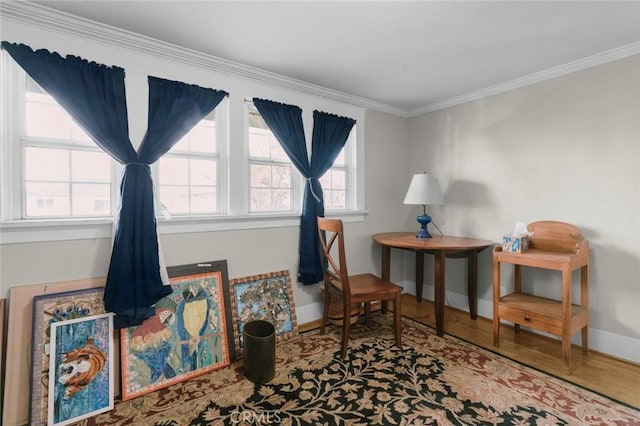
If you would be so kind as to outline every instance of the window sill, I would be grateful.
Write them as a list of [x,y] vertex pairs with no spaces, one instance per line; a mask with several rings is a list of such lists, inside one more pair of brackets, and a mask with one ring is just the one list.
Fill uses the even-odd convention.
[[[113,222],[112,218],[101,218],[97,219],[72,219],[8,221],[0,224],[0,245],[10,244],[90,239],[111,238]],[[160,235],[202,232],[242,230],[282,227],[298,227],[300,214],[286,214],[257,214],[237,216],[175,217],[170,219],[158,218],[158,227]],[[357,211],[336,212],[330,211],[326,212],[327,217],[341,218],[344,222],[362,222],[368,211],[362,210]]]

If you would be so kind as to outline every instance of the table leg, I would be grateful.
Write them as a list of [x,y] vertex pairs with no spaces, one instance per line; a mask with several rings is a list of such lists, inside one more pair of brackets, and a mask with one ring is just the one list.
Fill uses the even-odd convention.
[[478,256],[477,251],[473,250],[468,257],[468,263],[467,267],[468,277],[468,292],[470,315],[471,319],[477,319],[477,274]]
[[424,271],[424,253],[421,251],[416,251],[416,272],[415,276],[416,282],[416,300],[421,303],[423,293]]
[[443,336],[444,332],[444,313],[445,291],[445,264],[446,258],[445,253],[442,249],[434,253],[434,288],[435,294],[434,298],[436,321],[436,329],[438,336]]
[[381,248],[381,278],[386,281],[390,281],[390,246],[382,245]]
[[[390,246],[382,245],[381,248],[381,278],[386,281],[390,282],[390,250],[391,250]],[[384,314],[387,310],[387,301],[382,301],[381,306],[381,312]]]

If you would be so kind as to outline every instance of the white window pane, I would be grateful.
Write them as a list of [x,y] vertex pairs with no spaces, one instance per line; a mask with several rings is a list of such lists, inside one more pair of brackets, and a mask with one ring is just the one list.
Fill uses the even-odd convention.
[[346,205],[345,201],[346,191],[340,190],[336,190],[338,191],[332,191],[331,203],[331,207],[337,209],[344,209]]
[[250,212],[261,212],[272,211],[271,188],[264,189],[252,188],[250,192]]
[[110,212],[110,184],[72,184],[72,211],[74,216],[93,216],[108,215]]
[[160,185],[188,185],[189,181],[189,168],[188,159],[180,158],[164,157],[159,160],[159,181]]
[[331,185],[332,189],[339,189],[343,190],[346,189],[346,171],[342,170],[331,170],[331,172],[332,180],[331,178],[332,183]]
[[278,141],[275,137],[271,137],[271,159],[278,160],[288,160],[288,157],[284,150]]
[[271,165],[250,164],[250,187],[271,187]]
[[62,183],[48,183],[26,182],[26,216],[30,217],[41,216],[66,216],[70,215],[70,202],[69,185]]
[[101,182],[106,183],[110,182],[110,169],[111,165],[110,158],[107,154],[100,152],[78,151],[71,151],[72,161],[72,180],[75,182]]
[[190,165],[190,174],[191,172],[190,181],[191,185],[197,185],[216,186],[217,175],[216,170],[216,160],[191,160]]
[[60,149],[49,149],[45,148],[25,147],[25,176],[27,181],[69,181],[69,151]]
[[26,108],[26,131],[28,136],[52,138],[55,139],[70,139],[70,134],[71,118],[61,107],[54,105],[48,105],[37,103],[27,103]]
[[287,166],[272,166],[272,186],[275,188],[291,188],[291,168]]
[[216,187],[193,187],[191,191],[191,213],[213,213],[217,212],[217,208]]
[[182,138],[175,144],[173,146],[170,150],[170,152],[188,152],[189,150],[189,139],[188,135],[186,135]]
[[189,134],[190,146],[190,152],[215,153],[216,151],[216,129],[212,122],[203,120],[191,130]]
[[272,205],[273,211],[291,211],[291,191],[287,189],[273,189],[273,198]]
[[251,128],[262,129],[268,130],[268,125],[267,127],[266,123],[262,117],[257,110],[252,108],[253,109],[249,109],[248,114],[249,127]]
[[26,84],[27,100],[37,99],[37,97],[44,97],[49,98],[52,103],[53,101],[49,95],[27,74],[26,75]]
[[324,191],[331,189],[331,170],[328,170],[319,180],[319,181]]
[[346,158],[345,154],[345,150],[343,147],[333,164],[336,165],[345,165],[345,158]]
[[72,121],[71,124],[71,139],[75,141],[82,142],[93,142],[93,141],[85,131],[74,121]]
[[189,192],[187,187],[177,186],[161,186],[159,190],[160,194],[160,198],[162,202],[171,214],[185,213],[189,213]]
[[270,147],[271,139],[269,134],[262,132],[257,129],[250,129],[249,136],[249,156],[256,158],[270,158]]

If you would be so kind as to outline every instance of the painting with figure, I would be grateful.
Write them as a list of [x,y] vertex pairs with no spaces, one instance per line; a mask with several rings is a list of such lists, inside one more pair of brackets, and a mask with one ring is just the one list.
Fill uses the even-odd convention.
[[144,321],[141,325],[121,330],[122,400],[128,400],[208,372],[230,365],[229,334],[225,301],[228,297],[225,260],[224,274],[219,263],[205,263],[169,268],[170,282],[174,292],[155,303],[155,315]]
[[103,314],[51,323],[51,332],[50,373],[48,395],[48,425],[62,426],[112,409],[114,404],[113,339],[113,314]]

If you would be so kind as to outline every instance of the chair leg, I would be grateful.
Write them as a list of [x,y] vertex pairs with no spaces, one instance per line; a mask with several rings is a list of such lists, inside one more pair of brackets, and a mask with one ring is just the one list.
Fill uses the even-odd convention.
[[371,327],[371,320],[370,322],[371,316],[371,302],[365,302],[364,306],[365,310],[365,323],[367,327]]
[[399,292],[394,299],[394,317],[393,321],[394,323],[395,341],[398,348],[402,350],[401,331],[401,296]]
[[350,316],[351,308],[350,304],[343,303],[344,307],[343,312],[343,319],[342,317],[343,324],[342,329],[341,350],[341,358],[344,359],[346,358],[350,329]]
[[323,310],[323,311],[320,328],[320,333],[321,335],[325,333],[325,329],[328,318],[329,312],[329,307],[331,299],[331,294],[325,289],[322,290]]

